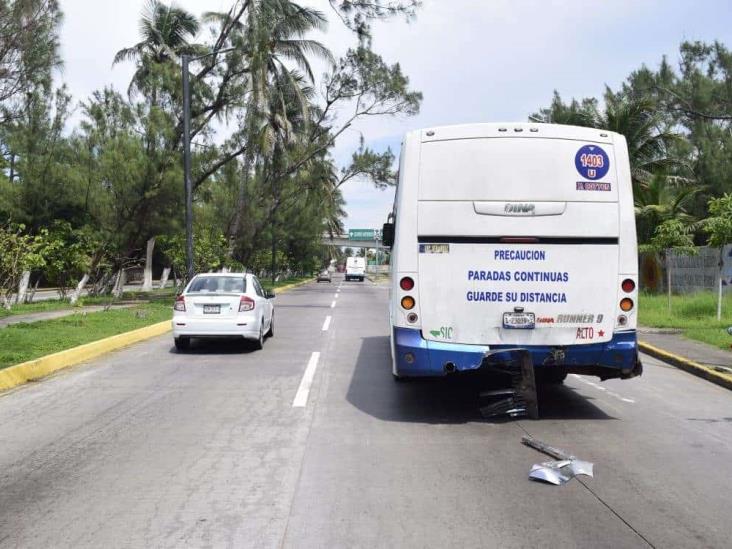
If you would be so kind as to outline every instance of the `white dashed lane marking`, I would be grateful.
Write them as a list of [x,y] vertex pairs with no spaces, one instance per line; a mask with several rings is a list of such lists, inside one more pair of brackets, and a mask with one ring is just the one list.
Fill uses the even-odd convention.
[[573,378],[600,391],[601,391],[612,397],[624,402],[634,404],[636,401],[633,399],[627,398],[604,387],[594,382],[585,379],[581,376],[576,374],[570,374],[572,378]]
[[320,352],[313,352],[307,366],[292,404],[292,407],[306,407],[309,395],[320,356]]
[[329,328],[331,321],[332,317],[331,316],[327,316],[322,327],[322,331],[327,331]]

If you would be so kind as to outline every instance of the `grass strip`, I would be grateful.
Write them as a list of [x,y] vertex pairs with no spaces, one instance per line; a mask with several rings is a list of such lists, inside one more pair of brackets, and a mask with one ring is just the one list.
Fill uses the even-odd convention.
[[79,313],[59,319],[12,325],[0,330],[0,370],[24,362],[108,337],[154,324],[172,318],[171,300],[161,302],[144,303],[130,309],[118,309],[85,314]]
[[160,290],[155,290],[151,292],[125,292],[119,300],[113,299],[109,296],[84,296],[80,298],[76,304],[72,306],[68,300],[56,299],[13,305],[10,311],[0,307],[0,318],[5,318],[11,316],[53,311],[77,309],[86,306],[114,304],[123,301],[159,301],[170,302],[174,299],[176,292],[172,287]]
[[671,309],[669,313],[667,296],[642,293],[639,297],[639,324],[647,327],[680,329],[686,337],[712,345],[725,350],[729,350],[732,343],[732,338],[727,332],[727,328],[732,325],[732,294],[725,295],[722,305],[722,322],[716,320],[717,296],[712,292],[700,292],[693,294],[672,296]]
[[294,277],[277,281],[273,283],[269,280],[261,280],[262,286],[265,290],[276,290],[281,287],[308,281],[314,280],[314,276],[305,276],[303,277]]

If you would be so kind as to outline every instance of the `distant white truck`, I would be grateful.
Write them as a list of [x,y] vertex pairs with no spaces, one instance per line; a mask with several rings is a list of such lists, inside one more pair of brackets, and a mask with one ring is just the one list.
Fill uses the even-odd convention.
[[355,280],[363,281],[365,277],[366,263],[366,259],[362,257],[347,257],[345,277],[346,281]]

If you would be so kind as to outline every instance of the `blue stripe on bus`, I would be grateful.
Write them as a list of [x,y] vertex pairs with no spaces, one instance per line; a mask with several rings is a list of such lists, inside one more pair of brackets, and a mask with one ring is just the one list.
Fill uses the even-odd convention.
[[[393,331],[396,366],[396,373],[401,376],[418,377],[443,376],[445,363],[452,362],[458,371],[476,370],[481,366],[485,352],[489,350],[489,346],[459,344],[424,340],[419,329],[393,327]],[[633,369],[636,363],[637,349],[637,336],[635,331],[616,332],[610,342],[564,346],[565,358],[562,364],[566,366],[600,366],[625,370]],[[555,347],[551,346],[525,346],[531,352],[535,366],[541,366],[551,359],[551,353]],[[492,345],[490,350],[515,349],[518,345]],[[410,352],[414,360],[410,363],[404,358]]]

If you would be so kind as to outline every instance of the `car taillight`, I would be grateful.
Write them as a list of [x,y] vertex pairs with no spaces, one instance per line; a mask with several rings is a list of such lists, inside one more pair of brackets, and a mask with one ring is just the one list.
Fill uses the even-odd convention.
[[400,284],[400,288],[405,291],[409,291],[413,289],[414,287],[414,280],[410,277],[405,277],[401,279]]
[[254,300],[246,296],[242,296],[240,299],[239,312],[244,312],[253,310],[255,308],[255,304]]
[[625,298],[620,301],[620,307],[622,311],[627,312],[628,312],[633,309],[634,305],[634,303],[632,299],[628,298]]
[[184,296],[181,295],[176,298],[176,301],[174,305],[174,310],[177,311],[184,312],[186,311],[185,300]]
[[415,304],[415,299],[410,296],[406,296],[402,298],[401,302],[401,306],[406,310],[410,310],[414,308]]
[[630,279],[624,279],[621,285],[622,290],[626,293],[630,293],[634,291],[636,286],[634,280]]

